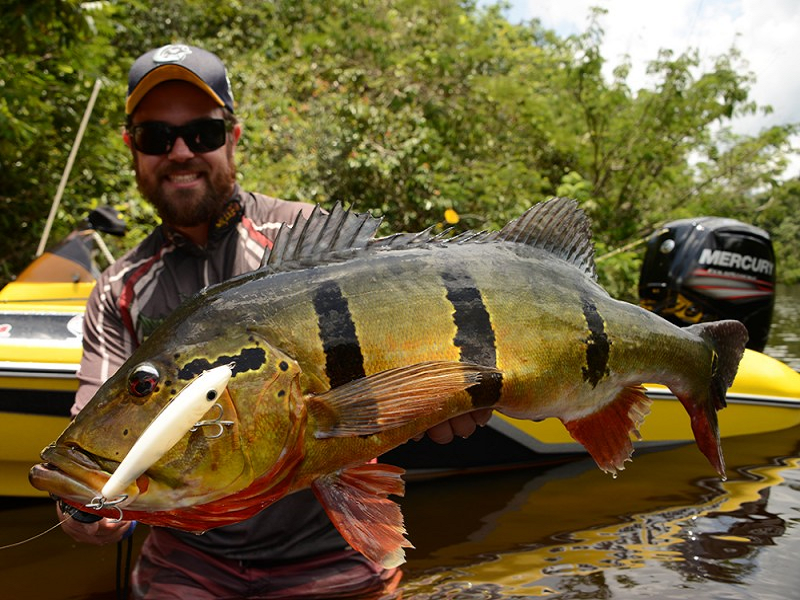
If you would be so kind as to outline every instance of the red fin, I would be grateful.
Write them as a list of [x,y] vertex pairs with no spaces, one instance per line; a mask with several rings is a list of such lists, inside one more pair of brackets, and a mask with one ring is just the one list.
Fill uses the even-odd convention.
[[630,386],[622,389],[615,399],[601,410],[580,419],[564,422],[572,437],[583,445],[603,471],[613,474],[624,469],[624,462],[630,459],[633,452],[632,435],[640,439],[639,427],[648,413],[651,402],[641,386]]
[[722,478],[726,479],[724,458],[722,452],[716,411],[726,407],[726,392],[733,382],[748,339],[747,329],[738,321],[724,320],[688,326],[685,330],[695,334],[710,344],[716,355],[711,380],[705,389],[695,385],[695,389],[682,390],[670,387],[690,415],[692,428],[697,445]]
[[463,391],[499,373],[496,369],[457,361],[430,361],[388,370],[355,380],[318,395],[307,398],[308,411],[317,421],[316,438],[370,435],[401,426],[414,419],[442,408],[445,401],[458,392]]
[[334,525],[353,548],[371,560],[388,568],[397,567],[405,561],[404,547],[414,548],[406,538],[400,506],[386,497],[390,494],[403,496],[404,484],[401,475],[405,472],[402,468],[381,464],[366,464],[341,470],[321,477],[313,482],[312,488]]
[[727,478],[719,431],[716,409],[710,403],[706,406],[696,406],[687,398],[679,396],[679,399],[690,414],[691,425],[697,446],[705,456],[723,480]]

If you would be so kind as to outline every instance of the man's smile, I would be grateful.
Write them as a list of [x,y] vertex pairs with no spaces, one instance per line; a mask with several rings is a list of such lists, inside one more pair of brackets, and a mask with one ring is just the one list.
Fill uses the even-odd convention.
[[189,186],[194,184],[199,180],[203,178],[203,174],[199,172],[183,172],[179,173],[171,173],[166,176],[166,180],[170,183],[177,186]]

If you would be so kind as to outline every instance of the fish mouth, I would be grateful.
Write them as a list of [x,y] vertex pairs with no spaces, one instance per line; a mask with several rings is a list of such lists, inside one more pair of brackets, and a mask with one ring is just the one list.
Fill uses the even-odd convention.
[[78,506],[85,506],[101,496],[101,490],[110,477],[114,467],[120,463],[100,458],[76,446],[65,446],[52,444],[42,451],[41,456],[43,462],[34,466],[29,473],[29,481],[34,488],[47,492]]

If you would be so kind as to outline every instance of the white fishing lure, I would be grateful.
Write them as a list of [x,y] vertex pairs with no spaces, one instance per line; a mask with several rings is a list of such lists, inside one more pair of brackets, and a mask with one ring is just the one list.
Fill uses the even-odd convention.
[[208,411],[225,389],[232,375],[232,365],[223,365],[206,371],[180,391],[176,396],[157,416],[144,431],[101,490],[101,499],[110,500],[118,497],[128,485],[139,477],[177,443],[181,438],[198,424],[198,420]]

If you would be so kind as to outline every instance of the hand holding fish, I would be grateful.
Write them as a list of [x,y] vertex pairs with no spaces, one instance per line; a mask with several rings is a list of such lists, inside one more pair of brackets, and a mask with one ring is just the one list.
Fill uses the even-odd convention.
[[122,521],[106,518],[90,523],[82,522],[67,516],[56,503],[57,514],[63,531],[77,542],[100,546],[116,543],[123,539],[128,533],[132,525],[132,521]]
[[446,444],[452,442],[457,437],[465,439],[472,435],[478,426],[484,426],[490,420],[493,410],[491,409],[483,409],[454,417],[448,420],[433,426],[425,432],[413,438],[417,441],[426,435],[433,441],[439,444]]

